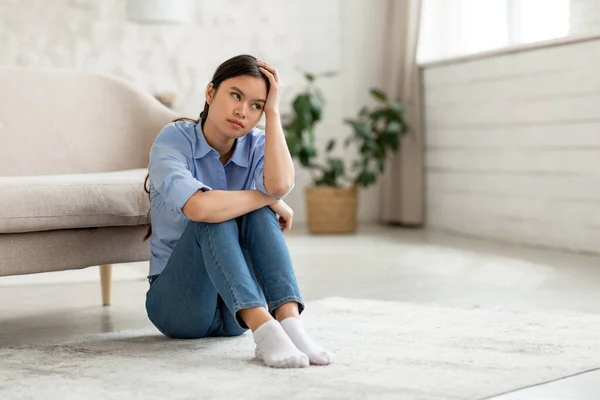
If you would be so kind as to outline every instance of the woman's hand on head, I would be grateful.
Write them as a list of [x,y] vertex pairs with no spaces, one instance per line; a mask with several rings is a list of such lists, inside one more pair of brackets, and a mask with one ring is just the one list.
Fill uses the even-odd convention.
[[270,83],[270,88],[264,110],[267,114],[271,112],[279,113],[279,104],[281,95],[281,91],[282,87],[279,75],[276,68],[260,60],[257,60],[258,65],[261,72],[269,79]]
[[292,226],[293,218],[293,210],[285,203],[281,200],[277,200],[279,201],[269,206],[278,216],[279,223],[281,228],[282,232],[290,230]]

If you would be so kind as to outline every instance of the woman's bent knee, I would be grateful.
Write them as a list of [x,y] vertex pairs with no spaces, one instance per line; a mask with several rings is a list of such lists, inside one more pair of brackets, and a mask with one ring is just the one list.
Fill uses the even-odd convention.
[[191,221],[187,224],[192,228],[197,229],[225,229],[233,225],[235,225],[235,221],[233,220],[227,220],[229,221],[217,222],[219,223],[214,223],[195,221]]
[[277,220],[275,212],[271,208],[267,206],[256,210],[249,213],[244,216],[245,222],[250,224],[254,226],[258,225],[263,229],[267,227],[271,227],[279,229],[279,224]]
[[212,223],[193,221],[189,222],[183,235],[190,234],[197,238],[198,237],[210,237],[214,240],[224,240],[228,238],[233,240],[237,240],[238,233],[238,229],[235,219],[217,223]]
[[275,213],[270,207],[266,206],[253,211],[252,211],[246,215],[250,217],[263,217],[261,218],[274,217]]

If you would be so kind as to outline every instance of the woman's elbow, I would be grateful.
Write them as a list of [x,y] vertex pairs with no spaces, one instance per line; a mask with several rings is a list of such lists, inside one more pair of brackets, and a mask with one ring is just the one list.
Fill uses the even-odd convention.
[[204,212],[205,207],[202,206],[202,202],[199,196],[192,196],[185,204],[182,210],[183,213],[189,220],[199,222],[207,222],[206,219],[207,217],[206,212]]
[[292,188],[293,186],[293,182],[279,182],[279,183],[271,185],[266,187],[266,189],[269,194],[270,195],[274,197],[282,197],[288,194]]

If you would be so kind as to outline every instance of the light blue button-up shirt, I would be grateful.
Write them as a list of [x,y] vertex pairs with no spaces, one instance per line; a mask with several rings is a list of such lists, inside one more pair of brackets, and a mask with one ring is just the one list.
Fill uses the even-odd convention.
[[183,213],[182,208],[190,197],[198,190],[250,190],[257,189],[268,196],[264,183],[264,162],[265,140],[264,131],[255,128],[238,140],[234,153],[228,162],[224,165],[219,161],[219,154],[207,143],[200,125],[185,121],[178,121],[169,124],[163,128],[156,138],[150,151],[149,163],[152,234],[150,238],[151,255],[149,275],[154,275],[162,272],[189,220]]

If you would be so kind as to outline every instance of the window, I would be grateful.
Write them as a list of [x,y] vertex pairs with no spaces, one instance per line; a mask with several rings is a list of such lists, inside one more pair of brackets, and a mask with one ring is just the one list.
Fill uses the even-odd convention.
[[520,44],[553,39],[569,35],[570,0],[423,0],[420,31],[420,39],[417,58],[419,62],[424,62],[464,55]]

